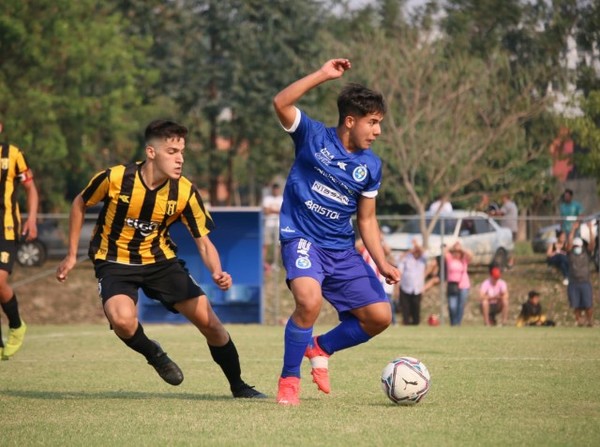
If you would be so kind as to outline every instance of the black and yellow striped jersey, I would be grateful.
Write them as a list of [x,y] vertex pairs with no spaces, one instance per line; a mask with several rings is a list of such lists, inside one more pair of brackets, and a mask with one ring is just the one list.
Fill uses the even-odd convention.
[[89,255],[92,260],[104,260],[123,264],[146,265],[174,258],[176,254],[176,246],[169,237],[168,231],[171,224],[179,220],[184,223],[194,238],[205,236],[215,227],[209,212],[205,208],[199,192],[185,176],[175,180],[169,179],[162,186],[150,191],[144,183],[140,174],[141,162],[112,167],[95,175],[83,191],[81,195],[86,206],[92,206],[100,202],[105,202],[101,210],[90,242]]
[[2,224],[0,227],[0,239],[9,240],[15,240],[20,233],[21,218],[17,198],[16,187],[18,182],[23,183],[29,182],[33,179],[33,175],[27,164],[23,153],[15,146],[7,143],[3,143],[1,148],[0,163],[0,217]]

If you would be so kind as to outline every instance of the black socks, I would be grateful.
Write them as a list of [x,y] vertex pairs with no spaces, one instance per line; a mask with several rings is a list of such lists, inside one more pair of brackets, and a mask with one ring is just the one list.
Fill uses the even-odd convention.
[[152,363],[162,351],[158,344],[149,339],[144,332],[142,325],[138,324],[136,331],[132,337],[128,339],[119,338],[131,349],[141,354],[147,359],[149,363]]
[[7,303],[1,303],[1,306],[7,317],[9,322],[9,328],[14,329],[18,329],[21,325],[21,321],[18,308],[18,304],[15,293],[12,297]]
[[241,378],[241,368],[238,353],[234,343],[230,337],[229,341],[223,347],[217,347],[209,345],[210,352],[213,359],[221,368],[229,382],[231,390],[234,391],[246,385]]

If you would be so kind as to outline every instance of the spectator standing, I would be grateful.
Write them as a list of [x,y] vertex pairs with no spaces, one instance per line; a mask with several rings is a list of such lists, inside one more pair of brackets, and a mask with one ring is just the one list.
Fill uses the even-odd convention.
[[[589,327],[593,327],[593,293],[591,281],[591,269],[590,262],[592,258],[595,246],[595,238],[591,237],[586,249],[583,240],[579,237],[574,237],[580,226],[580,222],[576,220],[571,227],[568,246],[569,272],[569,282],[567,291],[570,307],[573,309],[577,326],[587,325]],[[592,221],[588,222],[589,234],[592,235]]]
[[[0,326],[0,358],[6,360],[14,355],[22,346],[27,327],[20,315],[17,298],[8,280],[11,274],[17,251],[17,246],[21,237],[29,241],[37,238],[37,214],[39,203],[38,192],[30,169],[21,150],[8,142],[3,142],[1,146],[1,165],[0,187],[2,191],[0,206],[0,218],[3,224],[0,228],[0,306],[7,317],[9,330],[6,345],[3,344]],[[20,183],[26,192],[26,202],[28,214],[27,219],[21,228],[21,218],[17,198],[17,187]],[[0,134],[3,130],[3,123],[0,121]]]
[[497,266],[492,266],[489,271],[491,275],[480,285],[480,306],[484,321],[485,326],[497,326],[496,316],[501,313],[501,321],[500,325],[506,325],[508,318],[508,312],[509,296],[507,283],[501,277],[501,269]]
[[528,299],[522,306],[521,311],[517,319],[516,325],[517,327],[530,326],[555,326],[555,322],[551,320],[548,320],[543,312],[540,300],[540,295],[536,290],[531,290],[528,294]]
[[569,234],[571,230],[573,223],[578,217],[584,213],[584,209],[581,203],[573,199],[573,191],[570,189],[565,189],[559,204],[559,212],[562,219],[561,227],[565,234]]
[[556,240],[549,244],[547,250],[547,263],[549,266],[556,267],[561,273],[563,277],[563,285],[569,285],[569,260],[567,254],[567,241],[566,234],[563,230],[558,230]]
[[[499,210],[490,212],[490,215],[497,216],[501,216],[500,223],[501,227],[507,228],[511,231],[513,242],[516,242],[518,227],[518,208],[515,202],[511,198],[509,194],[504,194],[502,197],[502,205]],[[508,268],[512,268],[514,265],[514,258],[512,254],[508,260]]]
[[450,201],[443,197],[439,197],[438,199],[431,203],[428,212],[433,213],[439,212],[441,214],[447,214],[453,212],[453,207]]
[[271,271],[271,264],[268,262],[270,249],[278,241],[279,223],[279,216],[283,201],[283,198],[281,186],[276,182],[272,184],[268,194],[263,197],[262,204],[262,208],[264,217],[263,252],[264,266],[266,271]]
[[499,206],[495,201],[491,201],[489,196],[487,193],[483,193],[479,202],[476,207],[477,211],[486,212],[484,213],[492,214],[496,212],[501,208]]
[[400,306],[404,325],[420,325],[420,320],[421,298],[425,288],[425,280],[428,261],[423,249],[416,239],[412,240],[413,247],[406,252],[399,262],[398,267],[401,273],[401,277],[399,286],[400,292]]
[[446,264],[447,290],[448,306],[450,322],[452,326],[460,325],[462,321],[465,306],[468,299],[470,287],[470,279],[468,273],[468,266],[472,259],[472,253],[468,250],[463,248],[459,240],[448,249],[446,249],[444,255]]

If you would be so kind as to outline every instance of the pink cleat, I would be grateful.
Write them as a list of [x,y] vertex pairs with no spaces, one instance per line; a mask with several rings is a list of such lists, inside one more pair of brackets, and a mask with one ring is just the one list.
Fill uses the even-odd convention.
[[310,360],[312,368],[311,373],[313,377],[313,381],[317,386],[319,390],[327,394],[329,394],[331,390],[328,372],[328,360],[330,355],[323,351],[318,344],[317,337],[313,337],[305,352],[305,356]]
[[276,400],[278,404],[283,405],[295,406],[300,404],[299,396],[300,388],[300,378],[291,376],[289,377],[280,377],[278,384],[278,391]]

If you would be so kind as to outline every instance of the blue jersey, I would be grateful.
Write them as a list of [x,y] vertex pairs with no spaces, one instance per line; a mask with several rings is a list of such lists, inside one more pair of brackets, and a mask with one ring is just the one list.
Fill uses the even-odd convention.
[[314,120],[297,110],[297,117],[289,132],[295,144],[295,159],[286,182],[280,216],[280,239],[284,241],[299,238],[303,238],[322,248],[340,250],[354,248],[355,239],[351,217],[356,213],[359,196],[375,197],[381,182],[381,160],[369,149],[351,153],[346,150],[336,133],[336,128],[326,128],[324,124]]

